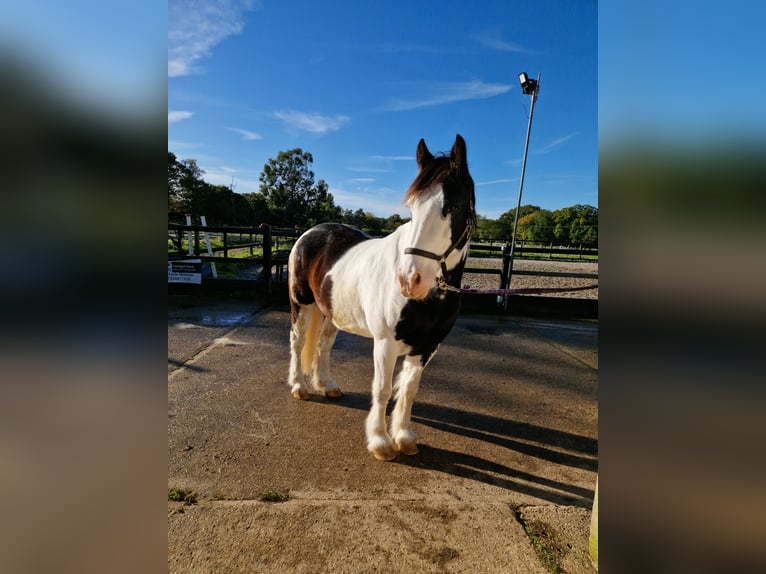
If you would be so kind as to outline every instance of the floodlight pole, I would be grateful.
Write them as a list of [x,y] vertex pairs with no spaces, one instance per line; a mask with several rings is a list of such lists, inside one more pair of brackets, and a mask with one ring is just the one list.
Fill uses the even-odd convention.
[[[524,73],[519,76],[524,76],[525,80],[522,84],[523,94],[531,94],[531,102],[522,163],[517,203],[514,219],[512,238],[510,245],[506,244],[503,253],[503,271],[501,277],[502,282],[501,289],[509,289],[511,281],[519,215],[521,203],[529,141],[536,99],[539,92],[540,80],[541,74],[539,73],[536,81],[526,79],[526,74]],[[503,310],[507,312],[508,295],[503,295]]]

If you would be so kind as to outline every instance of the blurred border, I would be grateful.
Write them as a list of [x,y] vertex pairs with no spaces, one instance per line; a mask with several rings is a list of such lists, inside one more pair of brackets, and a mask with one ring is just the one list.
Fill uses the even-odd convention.
[[3,460],[0,489],[4,511],[0,519],[0,569],[6,572],[145,572],[166,570],[166,320],[166,261],[156,249],[166,232],[166,4],[141,1],[128,5],[91,2],[70,3],[33,2],[0,7],[0,160],[5,181],[0,201],[0,307],[3,319],[0,343],[0,456]]
[[753,61],[753,41],[761,34],[753,20],[764,9],[750,2],[703,7],[696,3],[602,3],[599,12],[599,69],[600,345],[600,569],[610,572],[712,572],[765,571],[766,553],[761,534],[766,531],[766,460],[763,454],[765,401],[763,335],[766,324],[766,285],[764,208],[766,185],[766,111],[754,93],[766,86],[763,67]]
[[[766,565],[761,533],[766,532],[766,459],[763,455],[764,371],[764,166],[763,67],[756,59],[763,9],[755,2],[735,2],[715,7],[650,1],[605,3],[599,8],[600,204],[600,455],[601,569],[606,572],[759,571]],[[69,19],[47,18],[63,35],[44,36],[30,15],[49,15],[59,4],[35,2],[3,9],[0,51],[0,156],[7,183],[0,204],[0,297],[4,322],[1,341],[0,450],[6,471],[0,477],[5,512],[0,520],[0,550],[4,571],[144,572],[166,569],[166,378],[165,262],[155,248],[165,234],[166,58],[166,4],[135,2],[128,9],[141,15],[128,37],[120,33],[119,9],[88,1],[69,8]],[[125,66],[125,84],[94,64],[93,53],[119,68],[121,55],[155,45],[143,66]],[[69,41],[95,29],[102,31],[90,44]],[[142,86],[126,99],[117,86]]]

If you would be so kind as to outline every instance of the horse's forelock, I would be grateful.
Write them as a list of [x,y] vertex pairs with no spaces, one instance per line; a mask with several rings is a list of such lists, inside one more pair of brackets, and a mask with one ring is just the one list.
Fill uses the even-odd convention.
[[454,167],[449,156],[443,155],[439,155],[422,167],[405,194],[404,198],[404,202],[409,205],[411,201],[419,199],[424,196],[426,191],[430,189],[433,185],[443,182],[449,175]]

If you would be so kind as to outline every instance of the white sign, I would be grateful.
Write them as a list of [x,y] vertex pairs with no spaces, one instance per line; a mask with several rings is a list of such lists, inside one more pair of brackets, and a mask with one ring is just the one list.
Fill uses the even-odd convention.
[[168,283],[178,283],[201,284],[202,274],[202,268],[201,259],[187,259],[183,260],[178,260],[168,261]]

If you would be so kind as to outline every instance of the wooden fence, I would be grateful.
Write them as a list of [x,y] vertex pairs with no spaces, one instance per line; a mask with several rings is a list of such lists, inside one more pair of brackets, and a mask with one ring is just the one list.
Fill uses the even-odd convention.
[[[265,223],[255,227],[185,225],[168,223],[168,256],[170,260],[194,257],[207,262],[225,262],[251,267],[261,267],[260,277],[270,293],[273,282],[284,283],[287,277],[286,270],[290,249],[303,230],[271,227]],[[514,258],[531,257],[542,258],[563,255],[569,260],[598,255],[598,250],[593,248],[530,245],[520,242],[515,247]],[[501,245],[471,243],[471,257],[502,257],[504,261],[503,270],[483,268],[466,268],[464,273],[489,274],[498,275],[498,287],[507,279],[509,256],[509,244]],[[513,275],[528,275],[582,278],[597,278],[597,274],[545,272],[514,270]],[[201,246],[206,234],[210,243],[211,256],[208,252],[208,245]]]

